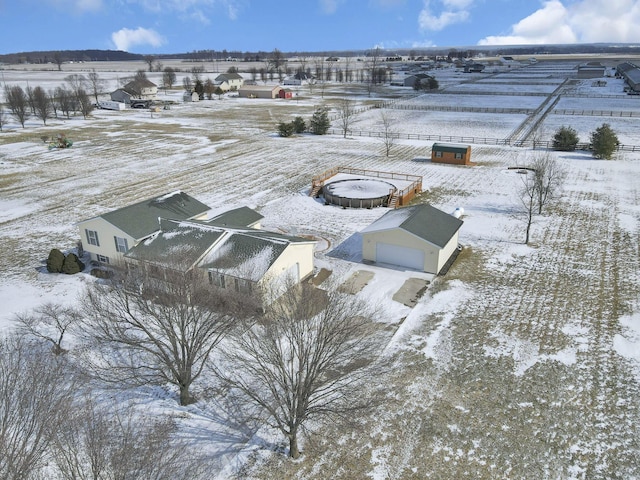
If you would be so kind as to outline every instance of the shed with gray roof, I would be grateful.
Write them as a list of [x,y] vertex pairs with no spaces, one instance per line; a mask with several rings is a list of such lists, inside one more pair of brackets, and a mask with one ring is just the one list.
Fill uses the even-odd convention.
[[391,265],[436,274],[440,272],[457,250],[459,230],[463,223],[460,219],[446,213],[428,204],[422,204],[389,211],[362,231],[362,242],[363,260],[374,263]]

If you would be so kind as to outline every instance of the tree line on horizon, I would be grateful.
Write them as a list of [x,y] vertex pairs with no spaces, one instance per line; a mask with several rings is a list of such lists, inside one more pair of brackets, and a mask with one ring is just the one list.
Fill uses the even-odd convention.
[[[515,55],[566,54],[572,53],[595,54],[640,54],[640,46],[633,44],[627,45],[601,43],[597,44],[560,44],[556,45],[480,46],[439,47],[384,50],[408,57],[421,57],[429,58],[438,56],[453,58],[470,58],[480,53],[491,56]],[[13,64],[33,63],[38,64],[61,64],[66,62],[113,61],[129,61],[142,60],[150,54],[132,53],[120,50],[79,49],[75,50],[54,50],[19,52],[0,55],[0,63]],[[204,49],[187,52],[152,54],[157,58],[163,60],[175,59],[197,61],[222,61],[231,58],[241,61],[262,61],[269,57],[269,52],[262,50],[250,51],[228,50],[223,48],[219,50],[211,49]],[[365,56],[374,49],[361,50],[353,49],[343,50],[309,51],[297,51],[283,52],[287,57],[304,56]]]

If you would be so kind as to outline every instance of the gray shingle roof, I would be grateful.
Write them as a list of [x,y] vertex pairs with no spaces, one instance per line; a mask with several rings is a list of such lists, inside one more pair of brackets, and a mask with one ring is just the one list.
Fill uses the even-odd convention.
[[[125,256],[130,258],[149,262],[184,271],[188,270],[197,264],[201,268],[216,270],[230,275],[255,281],[259,281],[290,244],[313,242],[309,239],[237,226],[224,226],[206,221],[183,221],[161,219],[162,230],[131,249]],[[247,208],[257,215],[262,218],[257,212]],[[235,209],[247,214],[243,209]]]
[[445,247],[446,245],[464,223],[461,220],[438,209],[428,204],[421,204],[413,206],[395,209],[390,211],[364,229],[361,233],[368,233],[399,228],[415,235],[441,248]]
[[125,257],[164,265],[182,271],[187,271],[196,264],[211,247],[225,232],[220,229],[204,228],[196,223],[181,224],[180,221],[161,219],[160,223],[162,230],[132,248],[126,253]]
[[265,217],[249,207],[241,207],[227,211],[208,220],[208,223],[213,225],[250,227],[252,226],[264,218]]
[[159,230],[158,218],[165,218],[179,220],[186,220],[210,210],[208,206],[183,192],[178,191],[147,200],[103,214],[100,217],[136,239],[141,239]]
[[236,79],[243,79],[243,78],[240,74],[236,73],[222,73],[215,78],[215,81],[221,81],[219,82],[226,81]]

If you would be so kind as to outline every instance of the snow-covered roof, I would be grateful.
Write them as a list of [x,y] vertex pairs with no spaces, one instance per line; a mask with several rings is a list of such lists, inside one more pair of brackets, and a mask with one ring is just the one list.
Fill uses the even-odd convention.
[[418,205],[391,210],[360,232],[366,234],[395,229],[401,229],[413,234],[422,239],[443,249],[463,224],[461,220],[428,204]]
[[206,221],[183,221],[160,219],[161,231],[129,250],[126,257],[186,271],[196,266],[201,268],[214,270],[255,282],[261,279],[289,245],[296,243],[315,243],[305,238],[289,236],[242,226],[232,221],[246,220],[246,223],[255,224],[263,216],[245,206],[225,213]]

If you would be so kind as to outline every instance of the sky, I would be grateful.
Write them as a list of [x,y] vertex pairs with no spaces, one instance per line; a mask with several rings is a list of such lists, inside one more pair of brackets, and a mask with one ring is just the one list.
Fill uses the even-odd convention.
[[280,50],[284,52],[362,50],[378,47],[389,50],[434,47],[470,47],[478,45],[562,44],[583,43],[640,43],[640,0],[277,0],[0,0],[0,54],[44,50],[113,49],[142,54],[181,53],[202,50],[254,52]]

